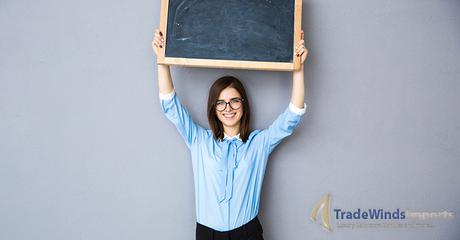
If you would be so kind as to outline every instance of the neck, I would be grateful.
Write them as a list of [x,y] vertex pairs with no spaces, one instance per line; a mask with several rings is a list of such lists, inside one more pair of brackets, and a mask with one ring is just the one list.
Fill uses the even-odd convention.
[[239,125],[231,127],[224,126],[224,130],[225,134],[226,134],[231,137],[236,136],[238,133],[239,135],[240,130]]

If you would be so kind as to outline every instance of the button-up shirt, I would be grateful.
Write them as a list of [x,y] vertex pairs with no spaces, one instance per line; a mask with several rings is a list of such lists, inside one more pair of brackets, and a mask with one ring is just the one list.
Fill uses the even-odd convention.
[[300,121],[305,112],[306,104],[303,109],[295,107],[291,102],[288,108],[282,113],[277,118],[266,130],[253,130],[244,144],[239,135],[231,137],[225,136],[223,140],[214,139],[212,131],[204,128],[194,122],[186,109],[181,103],[174,91],[168,94],[160,94],[161,107],[166,116],[175,126],[184,140],[191,153],[195,193],[196,222],[219,231],[227,231],[240,227],[256,217],[259,211],[260,195],[268,157],[273,150],[283,139],[291,134]]

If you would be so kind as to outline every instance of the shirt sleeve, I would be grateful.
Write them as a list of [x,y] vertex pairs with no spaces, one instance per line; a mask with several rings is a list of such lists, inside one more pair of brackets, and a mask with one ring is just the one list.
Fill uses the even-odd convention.
[[291,135],[296,127],[298,126],[302,118],[306,111],[306,105],[304,102],[304,108],[301,109],[290,103],[288,108],[286,108],[284,112],[280,114],[277,118],[268,128],[264,130],[266,146],[269,154],[274,150],[276,146],[280,144],[283,139]]
[[199,139],[202,137],[205,131],[206,130],[194,122],[187,110],[181,103],[178,97],[174,91],[167,94],[160,94],[160,102],[162,110],[166,116],[175,126],[186,143],[189,148]]

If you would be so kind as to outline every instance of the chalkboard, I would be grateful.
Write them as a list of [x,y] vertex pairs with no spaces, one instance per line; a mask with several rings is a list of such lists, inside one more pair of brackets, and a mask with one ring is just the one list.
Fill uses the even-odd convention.
[[166,43],[165,48],[161,49],[158,59],[158,63],[165,64],[204,67],[235,68],[270,70],[292,70],[300,68],[300,59],[294,53],[294,44],[300,39],[301,17],[301,8],[302,0],[162,0],[162,4],[160,28],[165,35]]

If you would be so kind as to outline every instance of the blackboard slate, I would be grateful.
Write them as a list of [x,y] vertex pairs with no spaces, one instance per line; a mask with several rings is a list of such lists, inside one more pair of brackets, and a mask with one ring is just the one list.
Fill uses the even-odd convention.
[[208,59],[237,60],[279,62],[292,62],[293,54],[294,0],[169,0],[166,39],[165,57]]

